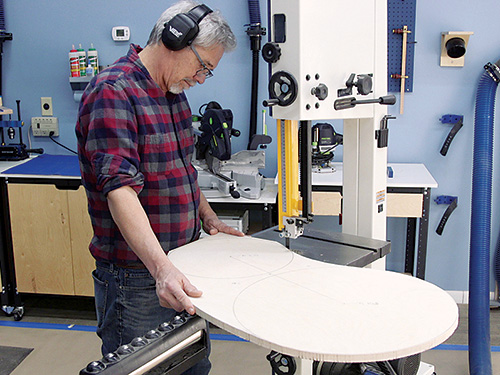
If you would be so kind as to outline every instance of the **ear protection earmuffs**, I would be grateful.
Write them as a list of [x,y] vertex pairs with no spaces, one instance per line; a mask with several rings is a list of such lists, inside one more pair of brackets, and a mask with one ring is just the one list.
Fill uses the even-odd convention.
[[177,51],[189,46],[197,35],[199,31],[199,24],[204,17],[213,11],[208,6],[201,4],[192,9],[187,13],[180,13],[173,17],[170,21],[166,23],[162,35],[162,42],[169,50]]

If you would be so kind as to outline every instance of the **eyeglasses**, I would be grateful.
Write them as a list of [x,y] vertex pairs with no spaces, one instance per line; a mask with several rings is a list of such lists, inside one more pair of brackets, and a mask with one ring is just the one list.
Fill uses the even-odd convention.
[[203,61],[196,50],[192,44],[190,47],[192,51],[193,51],[200,63],[202,67],[202,69],[199,69],[196,73],[195,75],[204,75],[205,77],[205,79],[207,79],[213,76],[213,71],[209,68],[207,66]]

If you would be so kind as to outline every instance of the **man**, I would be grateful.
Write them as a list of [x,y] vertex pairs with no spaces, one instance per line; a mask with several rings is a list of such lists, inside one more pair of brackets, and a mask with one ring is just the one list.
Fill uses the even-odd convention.
[[[225,52],[234,49],[236,45],[235,37],[227,23],[218,12],[212,12],[208,7],[189,1],[181,1],[165,11],[155,25],[145,48],[133,45],[127,54],[92,80],[82,97],[76,129],[79,157],[83,183],[86,189],[94,234],[89,248],[96,261],[96,269],[93,273],[98,323],[97,334],[102,338],[102,354],[114,351],[121,345],[171,319],[179,311],[185,310],[194,315],[195,309],[188,297],[198,297],[202,294],[165,256],[168,251],[197,239],[201,228],[200,220],[205,231],[212,235],[221,232],[242,236],[243,234],[220,221],[199,189],[197,182],[197,174],[191,163],[194,146],[191,112],[184,91],[210,77]],[[211,366],[207,357],[186,374],[207,374]],[[181,40],[184,35],[191,35],[189,40]]]

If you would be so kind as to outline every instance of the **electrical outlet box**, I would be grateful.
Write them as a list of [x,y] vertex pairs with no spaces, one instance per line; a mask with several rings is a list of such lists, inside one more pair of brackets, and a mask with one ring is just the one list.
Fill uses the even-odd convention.
[[52,102],[52,98],[50,97],[41,97],[41,112],[42,116],[53,116]]
[[44,136],[48,137],[53,132],[52,136],[56,137],[59,136],[58,117],[31,117],[31,125],[32,131],[34,136]]

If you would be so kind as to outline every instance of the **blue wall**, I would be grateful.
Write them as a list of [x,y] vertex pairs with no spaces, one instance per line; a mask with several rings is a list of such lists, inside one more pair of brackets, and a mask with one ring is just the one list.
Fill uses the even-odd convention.
[[[414,83],[414,91],[405,96],[405,115],[399,115],[398,105],[390,110],[398,117],[390,123],[389,162],[423,162],[439,182],[439,188],[432,191],[432,199],[439,195],[459,195],[459,206],[449,220],[442,237],[434,233],[445,207],[431,203],[430,226],[427,271],[427,279],[448,290],[468,290],[468,263],[473,123],[475,91],[485,63],[497,61],[500,57],[500,36],[496,29],[500,5],[499,0],[482,0],[474,4],[465,0],[418,0],[417,13]],[[40,97],[49,96],[53,98],[54,116],[59,117],[60,133],[59,141],[71,148],[76,149],[74,130],[78,104],[74,102],[68,78],[69,74],[68,53],[72,45],[81,44],[87,50],[92,42],[98,51],[101,65],[109,65],[128,50],[128,43],[118,43],[111,40],[111,27],[119,25],[130,26],[131,42],[144,45],[155,20],[173,1],[95,0],[70,1],[8,0],[5,2],[6,30],[13,33],[14,40],[4,42],[3,65],[3,98],[5,106],[15,108],[16,99],[21,99],[22,119],[28,124],[31,117],[41,116]],[[223,11],[238,39],[239,45],[237,50],[225,56],[215,72],[215,76],[204,84],[187,92],[194,112],[204,103],[213,99],[234,111],[236,127],[242,131],[242,137],[233,140],[234,151],[244,149],[247,143],[250,102],[251,53],[245,26],[249,21],[247,0],[210,0],[209,5]],[[464,68],[447,68],[439,66],[440,42],[441,31],[472,31]],[[405,223],[404,219],[389,219],[388,236],[393,242],[393,251],[388,258],[388,268],[403,271]],[[446,157],[440,155],[439,150],[450,128],[441,124],[438,118],[447,113],[462,114],[465,118],[464,126],[455,139]],[[33,138],[32,147],[43,147],[48,154],[67,154],[67,152],[46,138]],[[267,166],[264,172],[268,177],[276,173],[276,140],[267,150]],[[492,245],[496,243],[499,224],[498,195],[495,191],[492,227],[493,232]],[[259,102],[266,97],[266,65],[262,61]],[[274,120],[267,118],[270,135],[275,139]],[[267,23],[265,12],[267,1],[261,0],[262,22]],[[498,174],[494,174],[495,186],[500,186]],[[342,153],[340,149],[335,159],[341,161]],[[24,136],[26,141],[28,125],[24,127]],[[342,127],[335,124],[337,131],[342,132]],[[498,162],[498,149],[494,157]]]

